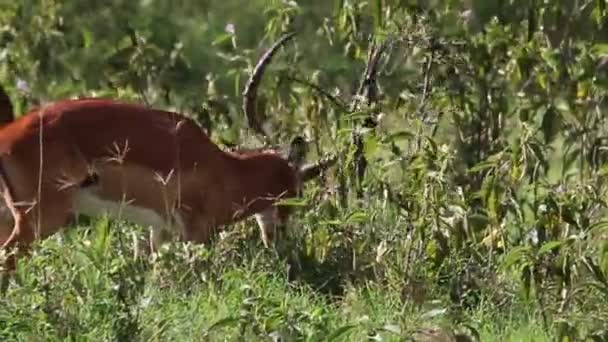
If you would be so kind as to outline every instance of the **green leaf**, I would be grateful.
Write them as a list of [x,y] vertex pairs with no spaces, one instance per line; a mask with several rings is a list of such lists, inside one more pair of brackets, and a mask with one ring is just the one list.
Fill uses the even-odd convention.
[[357,212],[354,212],[347,216],[346,221],[345,219],[346,222],[351,224],[356,223],[360,223],[364,222],[368,220],[368,216],[365,212],[361,211]]
[[565,242],[563,241],[551,241],[544,244],[543,245],[539,250],[539,254],[541,254],[541,255],[549,252],[557,248],[561,247],[561,245]]
[[344,6],[344,0],[336,0],[335,5],[335,10],[334,10],[336,17],[338,17],[342,14],[342,10]]
[[587,284],[594,287],[603,293],[606,298],[608,298],[608,288],[603,284],[602,283],[593,281],[594,282],[590,282]]
[[571,112],[571,109],[569,103],[565,99],[561,98],[556,98],[554,101],[555,108],[562,112],[566,112],[567,113]]
[[343,222],[340,220],[323,220],[318,222],[318,224],[322,226],[329,226],[327,225],[336,226],[341,225]]
[[589,227],[589,231],[599,234],[601,234],[605,232],[608,232],[608,221],[600,221],[593,224]]
[[241,90],[241,73],[237,73],[235,74],[234,85],[234,95],[238,97],[238,96],[242,95],[240,94]]
[[277,202],[277,204],[281,205],[290,206],[294,206],[301,207],[306,205],[307,203],[305,199],[295,198],[286,198]]
[[429,311],[425,313],[420,317],[423,319],[431,319],[436,317],[441,316],[447,313],[447,309],[445,308],[437,308],[439,309],[434,309]]
[[428,143],[431,150],[430,152],[434,153],[433,154],[437,153],[438,149],[437,143],[431,137],[427,136],[425,138]]
[[351,330],[357,327],[357,325],[356,324],[352,324],[350,325],[342,326],[333,332],[328,336],[327,341],[331,341],[335,340],[341,336],[345,334]]
[[212,46],[220,45],[232,39],[233,35],[230,33],[222,33],[224,34],[220,34],[212,43]]
[[548,167],[546,160],[541,147],[539,144],[532,142],[527,144],[528,147],[532,153],[537,159],[546,170]]
[[594,277],[596,281],[600,282],[604,287],[608,287],[608,282],[606,278],[606,276],[601,268],[592,260],[588,257],[583,257],[582,259],[583,263],[591,273]]
[[485,226],[489,223],[490,219],[485,214],[479,213],[474,213],[467,216],[470,224],[480,229],[485,228]]
[[360,110],[358,110],[347,114],[347,118],[348,118],[351,120],[363,120],[369,117],[372,112],[372,110],[368,108]]
[[521,281],[523,285],[523,290],[526,298],[530,298],[530,293],[532,286],[532,270],[530,264],[526,264],[522,266]]
[[371,159],[376,152],[378,151],[379,147],[379,143],[375,136],[369,135],[368,135],[364,141],[364,152],[365,156],[369,159]]
[[401,329],[398,325],[394,324],[385,324],[382,329],[387,332],[388,332],[392,333],[396,335],[400,335],[401,333]]
[[477,164],[469,169],[467,173],[475,173],[488,169],[496,167],[497,165],[496,161],[492,161],[486,160],[487,161],[482,161]]
[[547,144],[551,143],[556,136],[559,128],[559,121],[561,118],[556,114],[555,109],[550,105],[544,112],[542,116],[541,129],[544,135],[545,141]]
[[389,141],[397,142],[403,140],[407,140],[411,139],[415,137],[415,134],[405,131],[399,131],[388,135],[390,136],[386,139]]
[[591,49],[591,52],[597,56],[597,57],[601,57],[607,55],[608,55],[608,44],[606,43],[602,43],[604,44],[598,44],[594,45]]
[[383,21],[382,12],[383,5],[382,0],[375,0],[374,3],[374,17],[376,29],[381,29],[383,25]]
[[238,323],[240,319],[240,317],[236,317],[230,316],[221,319],[212,324],[206,331],[203,335],[203,336],[207,337],[212,331]]
[[89,48],[92,46],[93,42],[93,33],[89,30],[85,28],[86,29],[83,29],[81,33],[82,33],[83,43],[84,48]]
[[529,257],[530,247],[528,246],[518,246],[511,249],[503,261],[501,266],[505,269],[508,269],[519,263],[527,262]]

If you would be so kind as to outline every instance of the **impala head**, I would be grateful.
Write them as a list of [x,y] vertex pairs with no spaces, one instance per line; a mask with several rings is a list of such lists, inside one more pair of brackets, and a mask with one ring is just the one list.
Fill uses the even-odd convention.
[[245,211],[239,213],[240,217],[246,217],[249,213],[254,215],[261,230],[262,240],[266,247],[272,247],[276,242],[281,240],[289,218],[295,206],[284,202],[300,196],[305,183],[316,178],[326,169],[330,167],[336,160],[335,158],[326,158],[313,163],[305,164],[305,158],[308,148],[307,140],[297,135],[292,140],[287,150],[282,153],[274,149],[238,150],[234,151],[240,163],[237,167],[237,172],[241,180],[241,186],[238,191],[238,198],[242,196],[247,204]]
[[[305,165],[305,158],[308,151],[308,141],[301,136],[295,136],[291,141],[288,149],[281,158],[283,162],[277,164],[277,168],[289,170],[287,175],[278,176],[274,179],[269,179],[269,187],[279,186],[283,190],[280,200],[300,196],[304,183],[316,178],[326,169],[333,165],[337,161],[335,157],[323,159],[311,164]],[[294,32],[283,36],[264,53],[255,67],[246,85],[243,95],[243,109],[246,115],[249,125],[262,139],[266,144],[270,137],[259,120],[263,115],[257,113],[256,107],[257,90],[260,84],[265,70],[269,64],[276,51],[294,36]],[[267,248],[274,244],[277,240],[281,240],[281,236],[284,231],[287,221],[292,211],[292,205],[275,204],[262,211],[256,213],[256,219],[261,230],[263,242]],[[259,155],[277,154],[276,152],[267,151],[259,153]],[[268,177],[272,177],[269,173]]]

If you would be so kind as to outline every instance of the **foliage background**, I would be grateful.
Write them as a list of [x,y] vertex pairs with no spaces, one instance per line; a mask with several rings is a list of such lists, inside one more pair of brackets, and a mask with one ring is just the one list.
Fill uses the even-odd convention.
[[[309,188],[291,227],[291,253],[281,256],[263,250],[252,222],[239,223],[211,246],[172,245],[151,260],[138,255],[137,240],[145,236],[141,227],[105,220],[82,221],[77,228],[41,243],[31,260],[21,263],[18,277],[0,301],[0,332],[1,340],[61,339],[212,340],[326,340],[398,340],[418,334],[503,340],[608,339],[608,253],[606,213],[606,162],[607,12],[605,0],[517,1],[513,0],[351,1],[225,0],[221,1],[115,0],[108,1],[0,0],[0,81],[11,95],[17,114],[54,99],[85,96],[106,96],[180,111],[196,117],[219,145],[257,144],[239,107],[246,78],[262,51],[286,31],[297,31],[296,41],[280,51],[262,83],[262,105],[279,143],[300,132],[317,142],[310,158],[330,152],[340,154],[338,166]],[[379,64],[377,101],[354,101],[371,47],[385,43],[387,47]],[[300,81],[316,84],[332,96],[327,96]]]

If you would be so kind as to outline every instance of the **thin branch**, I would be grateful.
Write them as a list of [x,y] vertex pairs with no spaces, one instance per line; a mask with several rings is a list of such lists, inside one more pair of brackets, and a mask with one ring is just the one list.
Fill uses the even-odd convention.
[[[431,49],[431,53],[427,62],[424,73],[424,79],[422,97],[419,105],[417,111],[418,114],[421,114],[426,106],[427,101],[430,90],[430,86],[431,70],[433,65],[434,59],[434,49]],[[425,119],[426,115],[425,117],[422,119]]]
[[367,75],[366,82],[368,92],[367,93],[368,105],[377,102],[377,78],[379,62],[381,58],[388,46],[387,42],[384,42],[379,48],[375,49]]
[[355,110],[359,101],[359,97],[363,95],[365,89],[367,88],[367,99],[368,105],[377,102],[377,84],[376,82],[378,70],[378,65],[381,58],[388,45],[386,41],[376,48],[375,42],[369,50],[367,64],[360,82],[359,86],[351,103],[351,112]]
[[335,96],[331,94],[320,86],[306,80],[291,76],[287,76],[287,80],[299,83],[308,87],[314,90],[325,97],[342,110],[346,110],[346,105],[340,100]]
[[[366,96],[368,106],[377,102],[377,82],[378,64],[388,44],[385,42],[378,47],[374,43],[370,49],[368,55],[368,61],[358,89],[351,103],[351,113],[356,109],[360,98],[367,87],[367,92]],[[357,198],[363,198],[362,183],[367,167],[368,163],[364,153],[364,144],[361,134],[355,130],[352,136],[352,143],[355,147],[354,156],[354,167]],[[373,126],[373,119],[370,117],[364,121],[363,125],[368,125],[368,121],[371,121]]]

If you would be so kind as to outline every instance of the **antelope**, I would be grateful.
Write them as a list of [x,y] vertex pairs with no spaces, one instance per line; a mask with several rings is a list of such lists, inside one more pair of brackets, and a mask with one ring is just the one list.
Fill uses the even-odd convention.
[[[271,248],[280,236],[291,212],[289,205],[280,204],[280,200],[298,196],[304,183],[314,178],[324,169],[333,165],[334,158],[321,159],[315,163],[304,165],[304,155],[307,151],[305,139],[299,136],[293,137],[287,157],[272,149],[241,151],[223,150],[211,140],[194,120],[182,114],[109,99],[86,98],[59,101],[43,106],[5,124],[0,129],[0,189],[5,202],[0,207],[0,250],[18,250],[6,267],[14,270],[17,255],[24,254],[35,240],[47,238],[73,222],[75,215],[99,216],[104,214],[131,221],[151,228],[150,247],[153,251],[167,240],[165,232],[170,232],[181,240],[196,243],[208,243],[213,235],[227,226],[252,216],[256,217],[264,247]],[[243,106],[250,124],[254,130],[265,134],[264,130],[256,121],[255,103],[257,90],[265,69],[273,55],[292,35],[286,35],[274,44],[261,58],[252,73],[244,93]],[[6,113],[7,108],[0,108],[0,113]]]

